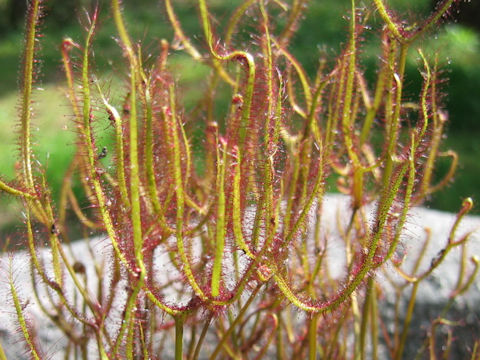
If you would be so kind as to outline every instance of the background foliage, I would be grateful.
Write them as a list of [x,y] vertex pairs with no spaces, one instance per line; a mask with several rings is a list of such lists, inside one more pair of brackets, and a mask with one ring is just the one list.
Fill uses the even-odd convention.
[[[430,199],[427,205],[441,210],[456,211],[459,203],[465,196],[473,195],[474,200],[480,200],[480,188],[478,184],[480,169],[477,159],[480,154],[480,102],[477,95],[480,84],[480,39],[477,19],[480,15],[479,2],[460,2],[447,19],[448,23],[435,39],[421,39],[422,46],[439,51],[445,78],[444,92],[449,94],[445,100],[449,111],[448,136],[444,143],[445,149],[452,148],[460,155],[459,169],[455,178],[455,184],[446,188]],[[47,176],[54,189],[59,189],[62,175],[72,155],[74,134],[66,124],[70,121],[65,116],[67,106],[58,106],[58,99],[64,98],[64,85],[58,48],[63,37],[68,34],[75,41],[81,41],[85,22],[85,15],[73,9],[83,8],[92,9],[93,0],[49,0],[47,4],[47,13],[42,30],[44,37],[40,56],[42,63],[42,75],[38,83],[44,91],[35,93],[36,124],[41,128],[54,126],[66,130],[50,141],[49,133],[39,132],[36,138],[38,145],[35,150],[40,161],[47,164]],[[0,153],[2,157],[0,172],[11,179],[14,173],[17,144],[12,142],[12,120],[16,115],[17,81],[21,54],[22,32],[25,1],[9,0],[0,0],[0,119]],[[304,65],[307,71],[313,72],[319,53],[335,54],[339,52],[347,30],[348,20],[341,17],[349,6],[349,0],[336,1],[312,1],[308,12],[292,44],[292,52]],[[134,1],[124,1],[126,19],[133,37],[143,39],[147,47],[162,38],[171,39],[173,35],[160,2],[155,0],[138,0]],[[105,10],[95,42],[103,52],[96,55],[96,68],[109,80],[109,63],[120,56],[119,47],[109,34],[113,33],[112,22],[107,20],[109,12]],[[182,71],[181,84],[186,94],[187,105],[198,99],[193,84],[205,75],[207,69],[201,65],[195,64],[186,55],[173,55],[173,60]],[[401,14],[420,18],[429,12],[434,6],[430,0],[390,0],[389,4]],[[187,33],[201,34],[194,2],[186,0],[178,0],[177,12]],[[8,233],[15,231],[18,211],[11,199],[2,199],[0,203],[0,233]],[[407,74],[410,80],[405,96],[418,94],[421,82],[418,72],[419,60],[412,51],[407,66]],[[373,72],[378,61],[372,36],[378,29],[373,28],[364,35],[366,44],[362,62],[367,71]],[[229,14],[239,1],[213,0],[208,2],[215,14]],[[448,162],[440,163],[437,170],[439,179],[448,168]],[[110,92],[124,84],[112,83]],[[222,27],[224,19],[219,15],[217,26]],[[100,7],[106,7],[106,1],[100,0]],[[375,19],[379,14],[369,14]],[[472,213],[480,213],[477,207]]]

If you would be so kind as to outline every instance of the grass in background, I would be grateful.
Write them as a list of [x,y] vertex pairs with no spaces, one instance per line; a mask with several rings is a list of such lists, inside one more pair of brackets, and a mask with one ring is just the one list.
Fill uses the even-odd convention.
[[[462,198],[468,195],[473,195],[474,200],[480,201],[480,188],[478,184],[480,169],[477,159],[480,154],[480,145],[477,138],[480,133],[480,103],[475,95],[480,85],[480,42],[478,33],[462,25],[453,24],[446,27],[434,41],[444,64],[445,76],[449,80],[444,91],[450,95],[446,100],[450,113],[449,136],[444,145],[458,152],[460,159],[460,167],[455,178],[456,182],[433,197],[427,205],[431,207],[449,211],[456,211]],[[58,48],[63,37],[68,36],[81,44],[84,34],[81,23],[87,23],[83,14],[79,13],[80,21],[74,20],[66,27],[60,28],[48,22],[55,19],[46,18],[41,56],[43,60],[43,81],[48,80],[34,95],[37,99],[35,124],[42,129],[64,129],[59,136],[51,137],[46,131],[40,131],[35,151],[37,158],[48,165],[46,169],[47,177],[53,188],[59,189],[61,178],[70,160],[75,129],[67,126],[70,111],[66,103],[63,87],[64,83]],[[293,42],[292,53],[310,70],[315,69],[317,55],[323,53],[338,53],[341,40],[346,38],[348,19],[341,20],[341,15],[349,6],[348,1],[321,1],[311,3],[309,12]],[[6,174],[8,181],[13,175],[17,153],[16,144],[10,142],[13,121],[16,116],[17,81],[23,35],[14,31],[0,41],[0,67],[1,71],[0,94],[0,153],[2,157],[0,173]],[[126,19],[133,37],[144,39],[144,48],[155,49],[160,38],[172,39],[172,33],[167,25],[161,4],[147,0],[134,5],[126,1]],[[173,54],[172,60],[181,71],[180,85],[183,89],[187,112],[195,112],[194,108],[188,107],[189,103],[193,104],[201,96],[197,81],[203,78],[207,69],[201,65],[193,63],[189,56]],[[119,47],[109,34],[114,33],[112,21],[104,21],[95,39],[96,47],[102,49],[101,54],[96,54],[95,65],[102,72],[114,58],[121,56]],[[190,0],[177,1],[176,9],[186,32],[200,34],[197,10]],[[13,201],[8,199],[0,201],[0,231],[13,227],[21,220]],[[429,1],[405,0],[397,0],[389,2],[401,13],[422,14],[429,10]],[[416,54],[411,53],[407,71],[410,81],[407,94],[417,96],[420,84]],[[239,1],[209,0],[210,8],[217,14],[229,14]],[[363,59],[364,66],[374,72],[378,59],[368,49],[369,34],[377,29],[367,29],[364,33],[367,44]],[[108,72],[103,72],[102,81],[108,91],[122,91],[123,84],[112,84]],[[218,18],[219,28],[228,16]],[[103,9],[104,19],[108,18],[108,9]],[[195,41],[202,43],[204,39],[200,36]],[[441,173],[446,170],[440,167],[437,172]],[[478,206],[473,212],[480,213]],[[311,44],[318,44],[313,49]]]

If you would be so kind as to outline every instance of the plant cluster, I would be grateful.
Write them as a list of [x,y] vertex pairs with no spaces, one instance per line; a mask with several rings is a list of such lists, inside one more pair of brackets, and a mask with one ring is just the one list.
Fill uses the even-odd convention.
[[[35,159],[31,138],[32,100],[41,0],[29,1],[21,89],[19,133],[20,154],[17,180],[0,183],[0,189],[24,202],[26,246],[29,250],[34,291],[38,305],[67,338],[66,358],[87,358],[93,349],[100,359],[162,358],[162,351],[175,342],[175,359],[230,358],[378,358],[381,337],[386,352],[394,359],[402,359],[417,288],[456,246],[464,246],[470,234],[457,236],[458,224],[473,206],[471,198],[464,201],[447,243],[425,272],[406,273],[396,252],[410,208],[450,181],[458,163],[455,153],[438,151],[447,115],[442,108],[438,63],[419,50],[424,84],[417,101],[404,101],[405,61],[413,41],[427,33],[449,10],[454,0],[442,0],[433,14],[418,25],[398,19],[381,0],[372,0],[371,8],[361,9],[351,0],[348,38],[343,51],[334,61],[322,58],[312,79],[288,49],[305,11],[307,1],[244,0],[231,15],[224,30],[216,29],[205,0],[198,0],[198,12],[203,31],[203,40],[192,41],[183,30],[171,0],[162,2],[175,34],[172,44],[161,39],[158,55],[146,55],[139,43],[132,42],[122,17],[120,0],[111,0],[111,11],[126,68],[122,75],[127,84],[120,100],[109,95],[95,75],[93,47],[99,11],[92,12],[83,45],[66,38],[61,47],[68,96],[78,136],[76,154],[64,178],[60,202],[53,205],[41,165]],[[396,289],[412,288],[408,310],[393,336],[376,324],[382,323],[378,303],[381,298],[375,274],[389,263],[408,284]],[[180,49],[212,70],[202,90],[205,95],[191,112],[184,111],[169,58],[170,51]],[[101,262],[96,256],[89,262],[68,253],[67,214],[73,211],[84,228],[105,233],[106,252]],[[383,20],[380,61],[374,85],[367,81],[360,65],[362,37],[372,10]],[[337,231],[329,235],[321,227],[325,192],[331,178],[350,199],[349,222],[336,224]],[[23,338],[32,359],[44,358],[11,275],[10,291]],[[329,273],[327,245],[336,242],[345,248],[344,279],[333,278]],[[466,291],[477,274],[479,260],[473,257],[470,271],[465,256],[452,299]],[[443,180],[433,183],[436,158],[451,157],[451,167]],[[98,145],[99,127],[107,118],[115,149]],[[435,327],[447,321],[440,317],[433,325],[427,348],[435,359]],[[79,182],[90,205],[80,204],[71,184]],[[224,114],[218,100],[226,93],[231,98]],[[94,266],[96,280],[88,279],[86,266]],[[480,350],[477,342],[471,358],[476,358]],[[47,259],[41,250],[48,238]],[[292,320],[292,310],[305,316]],[[106,166],[102,160],[107,156],[114,160]],[[367,206],[375,206],[374,214],[367,213]],[[200,127],[203,141],[195,141]],[[245,33],[252,35],[245,43]]]

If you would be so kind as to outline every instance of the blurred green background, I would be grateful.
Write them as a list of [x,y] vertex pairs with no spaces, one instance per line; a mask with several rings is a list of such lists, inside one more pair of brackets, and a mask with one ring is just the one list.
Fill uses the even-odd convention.
[[[456,150],[460,157],[460,165],[454,182],[429,200],[426,206],[449,211],[457,211],[464,197],[473,196],[474,200],[480,201],[480,142],[477,138],[480,134],[480,39],[479,35],[480,1],[472,3],[461,3],[453,9],[440,30],[428,38],[419,40],[419,45],[429,53],[438,52],[443,69],[445,100],[450,117],[443,148]],[[86,14],[96,2],[89,0],[48,0],[41,28],[40,74],[34,98],[35,120],[34,124],[35,156],[44,166],[53,189],[59,189],[62,174],[68,165],[74,148],[74,127],[71,121],[71,113],[66,100],[59,48],[62,39],[67,36],[81,44],[84,37],[84,26],[87,22]],[[18,75],[20,71],[25,0],[0,0],[0,175],[3,181],[13,180],[17,149],[15,137],[18,99]],[[291,50],[311,74],[321,54],[334,58],[346,41],[346,34],[349,0],[312,0],[298,33],[293,40]],[[143,47],[155,51],[160,39],[172,40],[173,35],[165,15],[162,0],[124,0],[126,22],[133,38],[142,41]],[[110,91],[115,91],[125,79],[118,79],[113,75],[122,65],[120,49],[111,35],[116,33],[109,14],[108,1],[100,0],[100,28],[95,39],[95,65],[104,83],[111,86]],[[178,79],[185,90],[185,101],[190,104],[200,95],[189,89],[206,74],[205,67],[194,63],[185,55],[180,52],[172,54],[180,75]],[[174,6],[185,30],[199,44],[203,44],[194,0],[173,0]],[[14,233],[21,218],[20,206],[10,197],[0,195],[0,236]],[[402,16],[414,19],[426,16],[434,6],[434,0],[389,0],[388,4]],[[379,15],[372,12],[373,27],[365,32],[362,67],[372,75],[378,63],[378,40],[374,40],[378,30],[374,25]],[[408,61],[406,98],[416,99],[420,88],[418,54],[411,50]],[[240,0],[209,0],[208,3],[217,20],[217,27],[222,27]],[[449,161],[440,161],[437,168],[438,177],[447,172]],[[478,205],[473,212],[480,213]]]

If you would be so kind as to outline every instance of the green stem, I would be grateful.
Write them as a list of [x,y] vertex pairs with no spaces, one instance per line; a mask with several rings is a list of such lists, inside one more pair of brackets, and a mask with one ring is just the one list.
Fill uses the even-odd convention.
[[[12,296],[13,301],[16,313],[16,316],[20,326],[21,331],[27,344],[31,354],[32,358],[36,360],[40,360],[41,359],[36,348],[36,345],[33,337],[32,337],[28,328],[27,322],[23,314],[22,306],[17,292],[14,285],[12,272],[10,270],[9,276],[10,292]],[[10,263],[10,269],[12,267]]]
[[0,342],[0,360],[7,360],[6,355],[3,348],[2,344]]
[[[390,185],[394,164],[396,157],[396,152],[398,137],[398,128],[400,120],[400,115],[402,100],[402,87],[408,51],[408,45],[402,45],[401,48],[399,61],[398,72],[393,75],[397,85],[395,101],[395,108],[391,117],[391,121],[387,125],[387,132],[388,130],[387,138],[388,144],[385,164],[385,168],[383,172],[383,177],[382,181],[383,185],[383,189],[382,198],[385,197],[388,192]],[[390,116],[389,111],[387,111],[387,117]],[[382,204],[383,200],[378,203]]]
[[130,154],[130,192],[131,214],[131,218],[133,229],[133,237],[135,256],[137,260],[137,264],[142,268],[144,267],[143,262],[143,241],[141,225],[140,192],[139,164],[138,157],[138,132],[136,108],[136,72],[135,65],[131,62],[130,77],[131,75],[130,96],[130,102],[129,137],[130,142],[129,146]]
[[[373,123],[375,117],[379,108],[384,97],[385,85],[387,74],[389,73],[388,68],[388,60],[381,68],[377,76],[377,82],[375,88],[375,92],[373,102],[370,107],[366,109],[367,112],[365,118],[364,124],[363,124],[360,136],[360,146],[363,146],[368,139]],[[387,47],[388,54],[384,55],[388,59],[389,54],[392,52],[390,48],[391,47]]]
[[128,194],[124,165],[125,167],[125,157],[123,136],[123,131],[122,120],[118,112],[114,107],[109,104],[107,100],[101,92],[101,87],[97,84],[97,88],[100,93],[105,106],[114,124],[115,129],[116,149],[116,155],[117,159],[116,164],[116,172],[121,198],[124,205],[128,208],[130,208],[130,200]]
[[359,346],[360,352],[360,359],[362,360],[366,359],[366,344],[367,328],[369,319],[373,319],[371,318],[370,313],[372,310],[371,305],[372,299],[373,293],[372,295],[372,290],[375,286],[374,276],[368,279],[366,290],[366,295],[363,306],[362,310],[360,330]]
[[[129,296],[125,307],[124,316],[122,320],[122,324],[118,333],[112,355],[112,358],[116,359],[120,346],[122,345],[122,341],[125,331],[130,329],[131,326],[134,326],[135,320],[134,308],[137,303],[137,297],[142,285],[141,279],[137,285]],[[132,331],[128,331],[128,335],[125,350],[127,359],[133,359],[133,338],[131,335]]]
[[21,157],[25,184],[28,190],[34,190],[34,182],[32,173],[31,158],[31,119],[32,113],[31,109],[32,95],[32,88],[34,73],[34,64],[36,33],[36,29],[40,13],[40,0],[31,0],[29,7],[28,12],[27,28],[25,38],[25,45],[24,64],[22,78],[23,79],[22,86],[21,124]]
[[211,312],[210,314],[204,322],[204,327],[203,325],[202,331],[198,340],[196,344],[195,345],[195,349],[192,355],[189,360],[197,360],[200,353],[200,350],[210,325],[213,315]]
[[175,32],[175,34],[182,43],[186,51],[196,60],[201,60],[202,56],[185,35],[177,18],[170,0],[165,0],[165,5],[167,14],[170,21]]
[[14,188],[8,185],[0,180],[0,190],[8,193],[14,196],[25,197],[23,198],[30,199],[35,199],[33,198],[35,197],[28,193]]
[[211,281],[211,293],[213,297],[219,296],[222,267],[223,255],[225,243],[226,230],[225,215],[226,202],[225,195],[225,171],[227,159],[227,144],[225,142],[221,144],[221,149],[217,149],[217,157],[218,161],[217,170],[217,208],[216,231],[216,248]]
[[181,151],[176,114],[175,105],[174,86],[171,84],[169,88],[170,104],[169,115],[167,112],[167,107],[162,109],[164,118],[165,118],[169,129],[167,137],[173,148],[171,163],[175,184],[176,206],[176,238],[178,251],[183,266],[183,270],[190,284],[195,292],[202,300],[207,301],[208,298],[198,284],[193,273],[190,265],[190,261],[185,250],[183,230],[184,224],[185,202],[184,182],[182,176]]
[[415,305],[416,295],[420,282],[415,282],[413,285],[412,291],[409,302],[406,315],[404,322],[402,331],[400,341],[396,349],[394,360],[401,360],[403,353],[407,337],[410,324],[412,319],[414,307]]
[[129,130],[129,144],[130,166],[130,203],[131,207],[130,214],[133,230],[133,238],[135,257],[140,271],[144,272],[143,253],[143,241],[141,225],[140,192],[139,162],[138,153],[138,134],[136,90],[137,88],[137,76],[139,65],[130,39],[123,20],[120,8],[119,0],[112,0],[112,12],[115,24],[129,62],[130,68],[130,107]]
[[175,316],[175,360],[183,360],[183,338],[184,324],[185,316],[182,312],[182,314]]
[[361,284],[365,277],[374,267],[373,260],[380,241],[382,238],[384,230],[387,225],[388,216],[390,208],[398,192],[407,168],[408,163],[401,168],[390,189],[384,201],[380,204],[375,227],[370,244],[368,245],[366,257],[360,268],[353,278],[349,281],[340,293],[333,299],[324,305],[309,304],[301,300],[294,294],[285,280],[280,274],[274,272],[273,277],[278,287],[290,302],[301,309],[308,312],[314,312],[325,313],[335,308],[346,301],[350,296]]
[[441,4],[437,6],[437,10],[432,13],[420,26],[416,26],[414,30],[410,31],[406,31],[404,26],[394,21],[389,13],[389,10],[385,6],[383,2],[385,0],[373,0],[378,11],[391,32],[392,32],[399,42],[404,44],[412,42],[431,28],[434,24],[438,22],[442,16],[446,13],[455,0],[444,0]]
[[242,152],[244,149],[244,144],[247,133],[247,125],[250,118],[250,114],[252,103],[255,81],[255,62],[252,55],[243,51],[235,51],[222,55],[218,54],[214,47],[213,35],[211,29],[207,6],[205,0],[199,0],[200,15],[205,36],[211,53],[214,58],[214,61],[218,60],[222,61],[237,60],[243,59],[246,63],[248,68],[248,76],[247,83],[245,87],[245,92],[244,101],[239,132],[239,147]]
[[309,344],[309,360],[316,360],[317,358],[317,330],[318,320],[319,314],[317,314],[319,313],[313,314],[309,324],[308,336]]
[[217,357],[225,342],[236,328],[237,325],[243,317],[243,316],[255,298],[258,292],[263,285],[263,283],[259,283],[250,295],[250,296],[244,305],[240,310],[237,316],[230,326],[228,330],[223,334],[221,339],[218,343],[215,349],[209,359],[213,360]]

